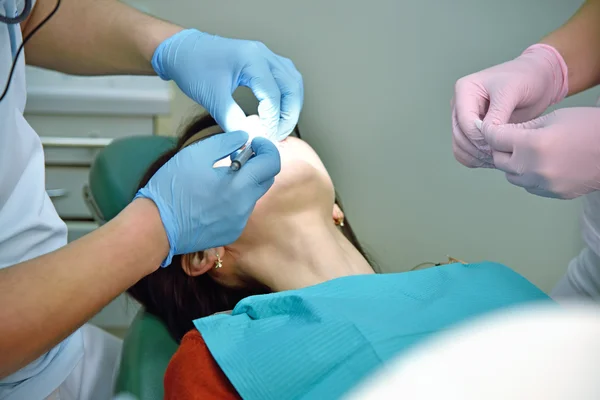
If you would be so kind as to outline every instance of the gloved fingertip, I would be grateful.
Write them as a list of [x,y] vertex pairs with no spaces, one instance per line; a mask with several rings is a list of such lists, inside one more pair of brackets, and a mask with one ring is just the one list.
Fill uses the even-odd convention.
[[260,101],[258,108],[258,113],[261,121],[266,131],[268,137],[275,137],[279,129],[280,120],[281,114],[281,98],[274,99],[268,98]]
[[270,140],[266,138],[261,137],[257,137],[252,140],[251,145],[256,155],[266,155],[271,156],[277,158],[278,163],[280,163],[280,156],[279,151],[274,143]]
[[171,265],[174,255],[172,250],[170,250],[168,255],[167,256],[162,262],[160,265],[161,268],[165,268]]
[[494,121],[484,119],[481,124],[480,130],[483,135],[485,140],[489,143],[491,135],[496,135],[505,130],[505,129],[511,125],[505,124],[499,124],[492,122]]
[[249,136],[249,135],[246,131],[240,130],[229,132],[222,134],[227,141],[233,144],[234,143],[242,143],[240,146],[248,142]]
[[259,136],[252,139],[251,145],[256,153],[262,153],[272,151],[277,151],[277,149],[274,143],[270,140],[264,137]]
[[505,98],[505,97],[496,95],[496,96],[491,97],[487,113],[486,114],[483,119],[484,124],[487,122],[494,125],[501,125],[508,124],[517,104],[517,98]]
[[274,178],[281,170],[281,161],[279,152],[277,148],[269,139],[258,137],[252,140],[251,146],[255,153],[255,156],[250,159],[240,171],[239,175],[244,176],[251,174],[254,178],[256,183],[262,183]]
[[293,131],[296,125],[297,124],[292,121],[287,120],[289,121],[281,121],[279,125],[278,131],[276,135],[277,140],[281,141],[282,140],[288,137]]
[[276,138],[279,132],[280,126],[279,120],[277,118],[277,122],[273,122],[273,117],[265,118],[261,117],[261,121],[265,131],[266,137],[275,138]]
[[227,144],[227,154],[225,155],[230,155],[234,154],[242,149],[244,145],[248,144],[249,136],[248,132],[242,131],[235,131],[222,134],[226,136],[231,136]]

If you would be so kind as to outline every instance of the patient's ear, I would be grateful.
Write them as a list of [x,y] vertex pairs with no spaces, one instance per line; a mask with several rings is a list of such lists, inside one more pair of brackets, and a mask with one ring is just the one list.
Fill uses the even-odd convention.
[[336,204],[334,203],[333,207],[333,211],[332,215],[334,223],[339,226],[343,226],[344,222],[344,214],[340,207]]
[[199,252],[182,255],[182,267],[185,273],[191,276],[199,276],[213,269],[217,264],[218,260],[222,258],[224,254],[224,250],[224,247],[214,248]]

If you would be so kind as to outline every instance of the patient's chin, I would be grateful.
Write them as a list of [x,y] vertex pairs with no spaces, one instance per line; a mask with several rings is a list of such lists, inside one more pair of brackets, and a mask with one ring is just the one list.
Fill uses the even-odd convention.
[[[334,188],[332,180],[327,171],[314,164],[309,161],[301,160],[291,160],[285,174],[282,176],[283,186],[290,187],[290,190],[295,191],[299,189],[306,189],[301,191],[308,196],[312,194],[321,194],[334,196]],[[310,194],[311,189],[316,192]]]
[[279,213],[286,214],[324,208],[330,213],[335,196],[333,185],[328,175],[324,175],[321,171],[311,164],[302,160],[294,160],[282,163],[281,173],[276,176],[274,184],[264,196],[259,200],[253,213],[262,217],[274,217]]

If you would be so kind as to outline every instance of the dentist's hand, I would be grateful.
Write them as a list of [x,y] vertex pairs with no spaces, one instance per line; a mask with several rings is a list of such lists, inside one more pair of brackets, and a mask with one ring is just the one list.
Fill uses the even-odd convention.
[[493,152],[493,161],[497,169],[505,171],[508,182],[524,188],[529,192],[540,196],[565,199],[571,199],[600,189],[600,109],[595,107],[561,109],[532,121],[520,124],[496,125],[490,122],[484,122],[482,128],[486,140]]
[[455,95],[452,102],[453,151],[456,159],[462,164],[468,167],[494,167],[490,148],[480,131],[475,125],[475,120],[482,120],[487,123],[498,125],[528,121],[541,115],[549,106],[562,100],[568,93],[567,68],[563,59],[555,49],[547,45],[539,44],[530,47],[515,59],[462,78],[455,84]]
[[232,98],[232,94],[239,85],[249,87],[259,101],[258,112],[270,138],[279,141],[284,139],[292,132],[298,121],[303,104],[303,79],[291,60],[277,55],[260,42],[224,38],[204,33],[194,29],[189,29],[180,32],[161,43],[155,51],[152,61],[153,68],[162,79],[174,81],[183,92],[206,109],[226,132],[244,129],[245,114]]
[[191,145],[183,149],[157,171],[145,187],[139,190],[136,196],[152,200],[158,208],[170,245],[170,253],[160,266],[169,266],[174,255],[195,252],[232,243],[240,236],[257,201],[264,195],[274,182],[274,177],[280,172],[280,160],[279,153],[275,145],[265,138],[255,138],[251,145],[256,155],[247,162],[239,171],[233,172],[227,167],[212,168],[215,162],[228,156],[243,146],[249,138],[246,132],[236,131],[217,135]]

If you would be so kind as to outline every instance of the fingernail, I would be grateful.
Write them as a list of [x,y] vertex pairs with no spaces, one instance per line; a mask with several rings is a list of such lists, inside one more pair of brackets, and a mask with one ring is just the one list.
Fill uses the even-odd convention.
[[482,127],[482,120],[478,119],[476,121],[475,119],[475,124],[477,128],[481,131]]

